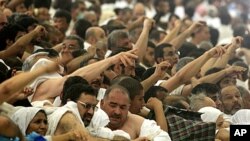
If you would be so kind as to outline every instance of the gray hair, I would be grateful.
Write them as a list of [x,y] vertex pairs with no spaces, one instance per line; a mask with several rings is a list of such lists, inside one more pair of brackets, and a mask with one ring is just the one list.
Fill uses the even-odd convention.
[[177,72],[187,64],[193,61],[195,59],[192,57],[184,57],[180,59],[176,65],[176,72]]
[[115,49],[119,47],[117,43],[118,43],[119,40],[124,38],[128,38],[129,36],[128,32],[124,30],[116,30],[112,32],[111,32],[108,37],[108,46],[111,50]]
[[192,111],[197,111],[203,107],[204,107],[208,106],[204,104],[205,98],[207,97],[204,93],[200,93],[198,94],[192,95],[190,98],[190,107]]

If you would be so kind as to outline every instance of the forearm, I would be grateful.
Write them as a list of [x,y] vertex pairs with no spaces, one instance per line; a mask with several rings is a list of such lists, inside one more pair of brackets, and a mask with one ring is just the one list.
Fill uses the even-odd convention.
[[180,30],[181,26],[181,24],[180,24],[175,27],[174,28],[174,29],[170,31],[170,33],[165,36],[163,40],[158,43],[158,45],[162,44],[163,43],[169,43],[176,38]]
[[5,50],[6,51],[1,52],[1,59],[4,59],[10,57],[16,56],[20,51],[21,50],[27,46],[36,34],[34,31],[31,32],[21,37],[11,46]]
[[226,70],[222,70],[222,71],[217,72],[203,77],[198,80],[200,83],[213,83],[214,84],[221,80],[221,79],[227,75],[227,71]]
[[181,94],[182,96],[189,97],[191,94],[191,92],[194,86],[191,85],[193,84],[189,84],[184,86],[182,91]]
[[140,63],[141,62],[142,62],[143,57],[146,51],[147,47],[149,33],[149,29],[146,27],[144,27],[135,45],[135,48],[138,48],[136,55],[137,54],[139,58]]
[[157,123],[160,127],[161,129],[167,132],[168,132],[168,129],[166,117],[165,118],[164,112],[162,107],[158,107],[154,109],[155,115],[155,119]]
[[10,97],[11,95],[12,94],[17,92],[24,88],[24,87],[30,83],[36,78],[45,72],[44,69],[38,69],[38,70],[30,72],[24,72],[16,76],[11,78],[8,80],[4,82],[0,85],[1,96],[0,101],[1,99],[0,103],[4,101]]
[[140,83],[142,84],[142,85],[145,92],[152,86],[160,79],[157,75],[153,74],[151,76]]
[[188,81],[199,72],[201,68],[206,62],[208,60],[211,58],[207,52],[203,54],[203,55],[189,63],[185,66],[180,71],[176,73],[176,77],[177,75],[180,79],[180,81],[184,83]]
[[10,0],[10,1],[6,6],[6,7],[12,9],[10,10],[14,10],[14,8],[20,4],[21,4],[26,0]]
[[83,55],[76,58],[69,62],[66,66],[67,70],[67,74],[69,74],[73,72],[79,68],[80,67],[80,63],[83,62],[84,62],[92,58],[93,57],[95,57],[91,54],[87,53]]
[[210,69],[211,69],[211,65],[212,67],[215,63],[217,59],[218,58],[210,58],[202,67],[200,72],[201,76],[204,76],[206,72]]
[[92,80],[97,76],[103,72],[110,66],[113,64],[111,58],[106,58],[108,59],[102,60],[97,62],[81,68],[75,71],[71,74],[68,76],[80,76],[84,78],[88,81],[90,82]]
[[180,33],[177,37],[172,40],[171,40],[170,44],[172,44],[175,48],[177,51],[186,40],[190,35],[192,32],[190,29],[186,29],[183,33]]
[[165,88],[170,92],[172,91],[182,84],[183,84],[188,81],[200,71],[200,69],[205,62],[212,57],[207,53],[204,53],[203,55],[196,59],[186,65],[172,77],[166,81],[165,80],[162,84],[161,82],[161,86]]

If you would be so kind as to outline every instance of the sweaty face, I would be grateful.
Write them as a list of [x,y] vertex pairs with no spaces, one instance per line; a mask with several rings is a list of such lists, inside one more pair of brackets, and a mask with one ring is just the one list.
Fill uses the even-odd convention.
[[46,134],[48,127],[47,119],[46,115],[42,112],[38,112],[35,116],[31,121],[29,125],[28,126],[27,131],[26,129],[26,134],[29,134],[34,131],[35,132],[39,134],[44,136]]
[[96,103],[97,105],[97,100],[95,96],[89,95],[87,95],[83,93],[80,97],[77,102],[78,109],[83,122],[84,122],[85,127],[86,126],[88,126],[94,114],[94,111],[97,110]]
[[121,128],[125,122],[126,122],[129,108],[130,104],[130,103],[129,99],[128,94],[124,94],[123,91],[122,91],[118,89],[113,89],[109,94],[109,96],[105,98],[101,101],[101,108],[108,114],[110,121],[109,125],[107,126],[113,130],[115,130]]
[[221,98],[222,106],[224,110],[224,113],[233,115],[235,113],[242,108],[242,100],[239,90],[234,86],[229,86],[224,88],[223,88],[221,92]]

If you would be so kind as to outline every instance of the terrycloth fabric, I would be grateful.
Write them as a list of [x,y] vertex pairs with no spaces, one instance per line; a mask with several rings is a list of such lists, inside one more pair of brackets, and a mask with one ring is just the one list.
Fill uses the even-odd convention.
[[150,140],[159,141],[171,141],[170,137],[168,133],[160,129],[160,128],[156,123],[154,120],[151,120],[145,119],[142,124],[139,137],[146,137]]
[[81,124],[85,127],[81,117],[78,110],[77,103],[76,103],[72,101],[68,101],[70,102],[66,102],[68,103],[62,107],[69,109],[67,110],[69,110],[77,117]]
[[223,114],[221,111],[213,107],[205,107],[201,108],[198,112],[203,113],[201,116],[202,121],[207,122],[216,122],[219,116]]
[[24,107],[18,110],[13,114],[11,118],[14,122],[14,123],[18,125],[23,135],[26,135],[26,131],[28,127],[28,126],[31,121],[40,110],[42,110],[41,108],[31,107]]
[[84,127],[85,127],[78,110],[77,105],[75,102],[69,101],[70,102],[66,102],[68,103],[62,107],[57,107],[55,111],[54,109],[54,112],[48,115],[48,123],[49,125],[48,130],[46,134],[49,135],[53,135],[55,132],[58,124],[63,115],[67,112],[71,112],[75,115],[78,120],[82,125]]
[[60,120],[65,113],[69,111],[68,109],[61,107],[58,108],[52,113],[48,115],[48,129],[46,135],[54,135],[55,132],[58,124]]
[[215,139],[215,136],[216,124],[211,122],[209,123],[191,120],[187,120],[179,116],[175,115],[168,115],[167,118],[168,122],[169,132],[168,132],[170,136],[173,141],[211,141]]
[[[54,72],[56,73],[45,74],[36,78],[30,85],[29,87],[33,88],[34,93],[28,97],[28,100],[31,102],[33,98],[34,94],[35,93],[38,86],[45,81],[49,79],[56,78],[61,78],[62,76],[58,73]],[[30,71],[34,71],[38,68],[42,66],[45,66],[52,61],[49,60],[44,58],[42,58],[38,60],[32,67]],[[63,71],[61,67],[60,70],[61,71]]]
[[232,121],[232,124],[239,124],[250,125],[250,109],[242,109],[238,111],[231,117]]
[[23,108],[20,106],[14,107],[14,106],[5,102],[1,104],[0,107],[0,115],[7,116],[7,117],[11,117],[18,109]]

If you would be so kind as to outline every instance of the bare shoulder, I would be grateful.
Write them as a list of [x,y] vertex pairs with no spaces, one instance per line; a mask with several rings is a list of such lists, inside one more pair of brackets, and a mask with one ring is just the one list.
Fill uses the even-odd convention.
[[128,122],[129,122],[135,125],[140,128],[142,125],[144,121],[144,118],[140,116],[135,114],[129,113],[128,116]]
[[76,118],[73,114],[74,113],[68,112],[66,112],[61,118],[57,126],[55,133],[55,135],[63,134],[73,130],[79,123]]
[[133,121],[138,122],[143,122],[144,120],[144,118],[138,115],[130,113],[128,113],[128,118]]

